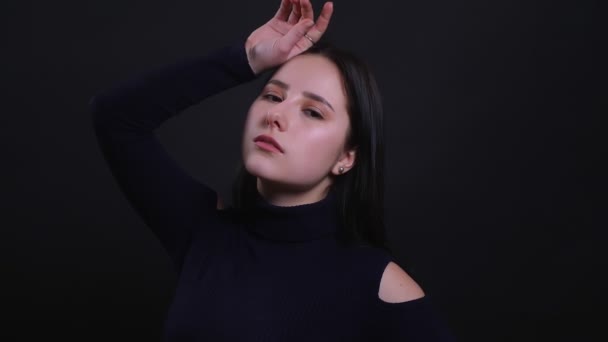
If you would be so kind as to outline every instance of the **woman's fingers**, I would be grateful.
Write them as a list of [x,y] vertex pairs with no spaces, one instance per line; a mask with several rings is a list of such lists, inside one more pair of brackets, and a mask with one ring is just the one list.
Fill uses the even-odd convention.
[[310,2],[310,0],[300,0],[301,12],[301,18],[304,19],[309,19],[314,21],[314,14],[312,6]]
[[280,4],[280,6],[275,15],[274,18],[283,21],[287,21],[292,10],[293,4],[292,5],[292,0],[282,0]]
[[289,30],[286,35],[279,39],[277,43],[277,47],[280,53],[284,54],[288,54],[293,48],[304,36],[308,31],[314,24],[313,20],[307,19],[303,19]]
[[301,11],[300,0],[291,0],[292,2],[292,10],[287,21],[289,25],[294,25],[298,23],[300,19],[301,15]]
[[321,13],[314,26],[310,30],[307,34],[317,43],[327,29],[333,13],[333,2],[326,2],[323,7]]
[[279,40],[279,51],[285,52],[290,51],[307,33],[316,43],[321,38],[327,29],[333,13],[333,2],[326,2],[323,7],[320,15],[315,24],[314,13],[310,0],[282,0],[279,8],[274,18],[283,21],[292,26],[286,35]]
[[312,6],[309,0],[292,0],[293,7],[287,23],[294,25],[298,22],[303,19],[309,19],[314,21],[314,14]]

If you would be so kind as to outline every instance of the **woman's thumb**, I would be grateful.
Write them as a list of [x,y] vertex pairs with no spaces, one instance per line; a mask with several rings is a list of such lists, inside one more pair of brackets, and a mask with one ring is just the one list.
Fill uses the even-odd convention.
[[277,46],[280,52],[285,54],[289,53],[296,44],[307,32],[314,24],[313,20],[308,19],[304,19],[298,23],[288,31],[286,35],[279,39],[278,46]]

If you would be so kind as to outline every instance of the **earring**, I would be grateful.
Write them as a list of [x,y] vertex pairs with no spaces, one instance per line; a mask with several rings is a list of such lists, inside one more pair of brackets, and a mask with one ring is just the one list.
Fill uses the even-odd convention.
[[342,174],[344,171],[344,167],[341,166],[339,169],[339,173]]

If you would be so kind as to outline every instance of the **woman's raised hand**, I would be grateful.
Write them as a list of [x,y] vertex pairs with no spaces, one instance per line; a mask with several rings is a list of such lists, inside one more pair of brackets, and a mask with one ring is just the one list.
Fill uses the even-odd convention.
[[317,43],[326,30],[333,12],[333,2],[326,2],[317,21],[315,23],[313,10],[310,0],[281,0],[280,6],[274,17],[251,33],[246,42],[245,47],[249,63],[254,73],[258,74],[264,70],[281,64],[310,48],[313,44],[310,39]]

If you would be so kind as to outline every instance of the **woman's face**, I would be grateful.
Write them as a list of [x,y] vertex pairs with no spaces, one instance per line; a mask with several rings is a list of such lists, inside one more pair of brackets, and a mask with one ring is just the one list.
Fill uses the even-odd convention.
[[[261,184],[267,187],[267,192],[271,189],[297,193],[315,190],[325,190],[331,183],[330,174],[338,175],[339,166],[343,166],[346,172],[354,162],[354,151],[346,151],[344,145],[349,126],[349,117],[346,110],[347,102],[338,68],[328,58],[318,55],[299,55],[285,63],[272,77],[250,107],[245,125],[242,146],[244,165],[249,172],[258,178],[258,190]],[[263,134],[272,137],[281,147],[281,151],[269,151],[253,140]]]

